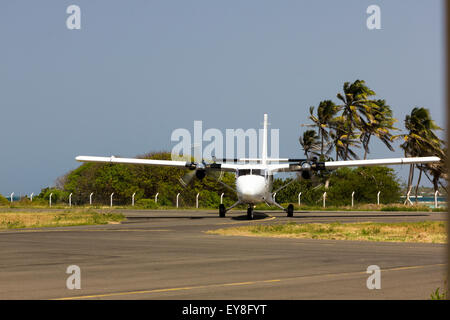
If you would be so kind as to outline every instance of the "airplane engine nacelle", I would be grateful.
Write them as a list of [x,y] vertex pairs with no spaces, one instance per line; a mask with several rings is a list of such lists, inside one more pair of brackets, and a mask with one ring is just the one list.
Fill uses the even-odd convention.
[[301,175],[303,179],[311,179],[312,174],[311,169],[312,171],[312,168],[310,164],[306,162],[304,162],[301,166],[302,170],[301,171]]
[[303,171],[302,170],[301,175],[303,179],[307,179],[307,180],[311,179],[311,172],[309,171]]
[[196,177],[201,180],[206,176],[206,171],[203,169],[197,169],[195,173]]

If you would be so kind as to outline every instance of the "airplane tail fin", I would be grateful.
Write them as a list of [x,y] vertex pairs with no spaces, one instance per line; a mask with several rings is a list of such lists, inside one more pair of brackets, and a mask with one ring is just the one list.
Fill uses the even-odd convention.
[[268,145],[267,147],[268,141],[268,114],[264,114],[263,133],[263,138],[262,153],[261,157],[262,159],[261,163],[265,165],[267,162],[267,155]]

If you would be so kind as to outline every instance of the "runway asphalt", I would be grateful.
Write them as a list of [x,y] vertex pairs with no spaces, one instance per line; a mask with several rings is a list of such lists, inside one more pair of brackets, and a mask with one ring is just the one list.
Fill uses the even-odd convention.
[[[379,222],[435,221],[446,220],[446,213],[389,212],[296,212],[294,218],[287,218],[283,212],[268,211],[255,213],[255,221],[246,221],[244,211],[233,211],[220,219],[216,210],[142,211],[117,210],[127,215],[127,221],[121,224],[56,228],[0,231],[0,299],[257,299],[429,299],[432,292],[443,286],[446,263],[446,249],[444,244],[421,244],[266,238],[210,235],[204,231],[230,226],[260,223],[266,224],[293,221],[298,223],[374,221]],[[81,289],[68,290],[66,268],[75,264],[81,268]],[[381,289],[369,290],[365,284],[370,274],[365,272],[370,264],[381,267]]]

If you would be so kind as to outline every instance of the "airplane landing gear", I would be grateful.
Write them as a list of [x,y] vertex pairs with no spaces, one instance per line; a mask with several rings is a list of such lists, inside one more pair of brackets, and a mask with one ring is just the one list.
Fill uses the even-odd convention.
[[284,208],[279,204],[273,201],[274,202],[270,203],[276,206],[281,209],[287,213],[287,217],[293,217],[294,210],[294,206],[291,204],[289,204],[287,208]]
[[247,218],[248,220],[252,220],[253,218],[253,207],[254,206],[250,205],[247,210]]
[[294,207],[292,204],[289,204],[286,210],[287,214],[287,217],[293,217]]
[[219,207],[219,217],[224,218],[227,211],[228,211],[240,204],[240,201],[238,201],[235,203],[227,209],[224,204],[220,204]]

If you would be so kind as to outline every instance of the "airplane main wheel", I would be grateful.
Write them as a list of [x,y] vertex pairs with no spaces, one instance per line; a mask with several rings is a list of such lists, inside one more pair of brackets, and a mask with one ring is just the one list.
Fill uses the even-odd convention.
[[253,218],[253,208],[251,207],[250,206],[247,210],[247,218],[248,220],[252,220]]
[[294,206],[291,204],[289,204],[287,208],[287,216],[289,217],[293,217],[294,210]]
[[219,207],[219,217],[223,218],[225,217],[226,209],[224,205],[222,204],[220,204]]

